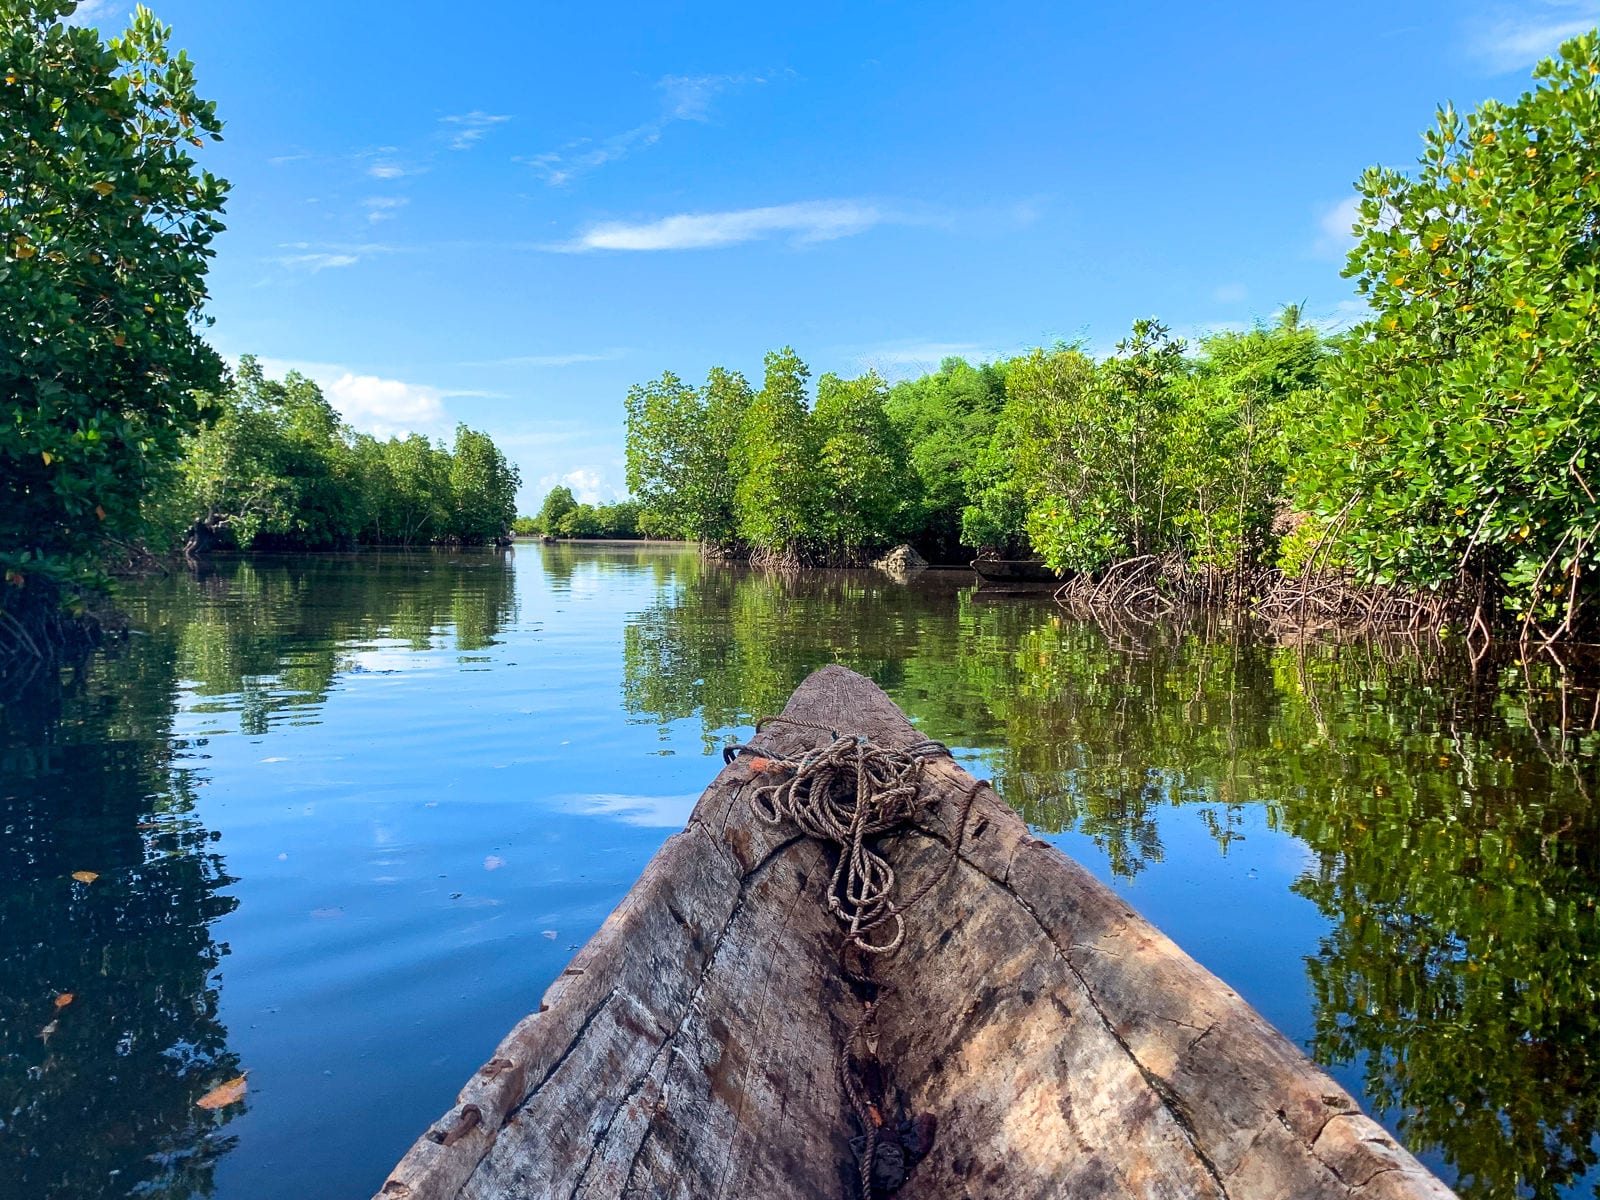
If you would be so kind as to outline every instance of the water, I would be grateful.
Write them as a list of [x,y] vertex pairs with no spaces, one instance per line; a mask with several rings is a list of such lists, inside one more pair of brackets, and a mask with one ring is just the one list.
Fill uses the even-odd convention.
[[[1220,629],[1102,629],[1068,620],[1047,603],[984,601],[964,573],[932,572],[908,587],[867,572],[775,580],[668,548],[520,546],[513,555],[393,554],[235,562],[126,589],[136,635],[57,685],[36,684],[4,708],[0,753],[0,1197],[365,1197],[608,913],[720,765],[710,754],[819,665],[837,660],[867,673],[1026,816],[1244,995],[1467,1196],[1590,1196],[1600,1188],[1600,947],[1595,695],[1547,664],[1470,667],[1452,655],[1351,646],[1277,647]],[[247,1071],[247,1101],[213,1113],[195,1105],[210,1089]]]

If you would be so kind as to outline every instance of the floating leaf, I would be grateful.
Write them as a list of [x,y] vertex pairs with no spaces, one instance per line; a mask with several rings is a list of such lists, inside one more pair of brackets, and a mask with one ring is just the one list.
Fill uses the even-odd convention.
[[72,1003],[75,997],[73,993],[69,992],[65,992],[55,997],[54,1004],[57,1009],[61,1009]]
[[38,1035],[41,1039],[47,1043],[50,1037],[58,1031],[59,1025],[58,1020],[53,1020],[42,1029]]
[[243,1100],[246,1090],[246,1075],[241,1075],[210,1090],[196,1102],[198,1107],[209,1110],[217,1110]]
[[85,870],[71,872],[71,878],[86,884],[94,882],[99,876],[97,872]]

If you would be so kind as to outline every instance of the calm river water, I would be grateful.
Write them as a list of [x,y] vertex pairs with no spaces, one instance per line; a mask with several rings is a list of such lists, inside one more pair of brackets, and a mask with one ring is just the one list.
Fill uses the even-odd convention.
[[[1200,629],[1108,630],[1068,620],[1047,602],[982,600],[965,572],[934,572],[907,586],[868,572],[775,579],[658,547],[522,546],[510,554],[379,554],[250,560],[126,588],[135,634],[63,683],[31,689],[0,715],[0,1197],[364,1198],[615,905],[721,764],[713,753],[821,664],[838,661],[874,676],[929,734],[953,746],[1044,834],[1076,856],[1316,1057],[1467,1197],[1600,1195],[1600,812],[1593,690],[1562,686],[1555,667],[1504,663],[1473,673],[1451,656],[1347,646],[1285,647]],[[248,1071],[247,1100],[215,1114],[195,1105],[212,1087]]]

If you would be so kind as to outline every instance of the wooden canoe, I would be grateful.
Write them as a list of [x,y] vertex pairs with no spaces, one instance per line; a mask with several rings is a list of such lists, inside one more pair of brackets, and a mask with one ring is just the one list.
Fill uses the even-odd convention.
[[1059,585],[1062,579],[1041,560],[1010,560],[978,558],[972,561],[971,568],[983,579],[992,582],[1010,584],[1048,584]]
[[[883,843],[905,888],[933,887],[905,913],[906,943],[873,963],[882,984],[876,1057],[906,1112],[934,1114],[938,1131],[897,1194],[924,1200],[989,1197],[1446,1198],[1453,1194],[1247,1004],[1078,865],[1030,831],[1005,804],[945,757],[928,763],[918,826]],[[378,1200],[506,1200],[511,1197],[845,1198],[859,1196],[856,1112],[845,1095],[838,1058],[863,1005],[840,971],[841,927],[825,906],[832,864],[821,844],[756,820],[747,799],[760,762],[744,754],[721,772],[612,915],[382,1185]],[[920,735],[875,684],[840,667],[815,672],[793,695],[784,715],[905,747]],[[794,755],[827,743],[826,733],[775,723],[752,743],[769,753]]]

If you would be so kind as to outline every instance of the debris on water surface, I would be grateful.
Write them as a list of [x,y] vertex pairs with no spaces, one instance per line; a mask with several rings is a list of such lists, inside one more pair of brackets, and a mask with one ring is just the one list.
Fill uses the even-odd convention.
[[242,1100],[245,1094],[247,1085],[246,1076],[242,1074],[210,1090],[196,1102],[197,1106],[209,1110],[217,1110]]

